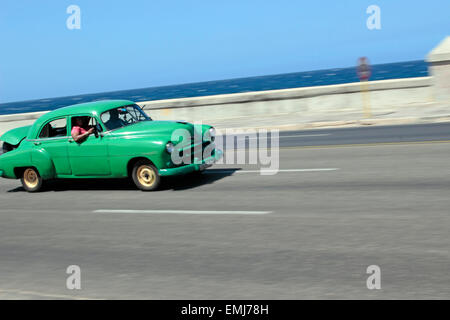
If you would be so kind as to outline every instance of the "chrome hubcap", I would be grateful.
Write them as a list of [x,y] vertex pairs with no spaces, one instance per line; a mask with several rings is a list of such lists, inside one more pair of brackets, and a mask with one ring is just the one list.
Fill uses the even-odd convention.
[[37,186],[38,182],[38,176],[35,170],[29,168],[25,170],[24,175],[24,181],[26,185],[30,188],[33,188]]
[[146,187],[151,187],[154,183],[156,179],[155,173],[152,168],[146,165],[143,165],[138,168],[137,172],[137,176],[139,183]]

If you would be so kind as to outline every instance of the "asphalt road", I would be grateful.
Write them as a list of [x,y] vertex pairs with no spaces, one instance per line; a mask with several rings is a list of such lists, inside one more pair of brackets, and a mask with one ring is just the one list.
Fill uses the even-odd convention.
[[[315,146],[363,144],[391,143],[406,142],[441,141],[450,141],[450,123],[436,123],[434,124],[404,125],[398,126],[378,126],[320,129],[300,131],[286,131],[278,133],[280,137],[279,144],[280,147],[307,146]],[[268,137],[271,137],[269,132]]]
[[[435,299],[450,298],[450,124],[318,130],[281,133],[279,173],[271,175],[259,175],[259,165],[217,165],[202,175],[165,180],[161,191],[148,193],[137,191],[128,181],[61,181],[52,183],[40,194],[27,194],[15,180],[0,180],[0,298],[13,299],[117,299],[348,299]],[[70,264],[81,267],[81,290],[68,290],[66,269]],[[381,290],[369,290],[366,285],[367,266],[378,265],[381,271]]]

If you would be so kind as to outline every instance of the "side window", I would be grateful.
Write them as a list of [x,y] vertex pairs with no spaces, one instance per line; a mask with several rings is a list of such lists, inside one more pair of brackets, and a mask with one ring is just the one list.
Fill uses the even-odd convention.
[[42,129],[39,135],[39,138],[48,138],[59,137],[63,137],[67,135],[67,123],[66,118],[60,118],[62,119],[57,119],[50,122],[45,125]]
[[73,116],[71,122],[71,133],[75,132],[73,131],[75,127],[80,128],[84,131],[85,130],[86,131],[90,129],[91,128],[95,128],[100,132],[102,131],[102,127],[99,125],[97,125],[98,123],[96,118],[89,116]]
[[111,115],[109,111],[102,113],[101,116],[101,120],[103,123],[107,123],[111,118]]
[[100,118],[107,130],[113,130],[121,127],[127,124],[127,114],[126,108],[116,108],[118,109],[113,109],[102,113]]

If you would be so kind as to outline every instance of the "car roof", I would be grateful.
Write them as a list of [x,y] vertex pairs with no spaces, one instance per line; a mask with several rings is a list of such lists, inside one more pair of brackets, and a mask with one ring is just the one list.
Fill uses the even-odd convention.
[[92,102],[77,104],[64,107],[46,113],[36,120],[32,127],[31,132],[31,137],[37,136],[39,128],[46,122],[50,120],[55,118],[73,115],[84,114],[95,114],[99,115],[104,112],[111,109],[133,104],[135,104],[135,102],[128,100],[102,100]]
[[100,100],[102,101],[97,101],[72,105],[60,108],[49,112],[42,116],[43,120],[44,120],[60,116],[68,116],[74,114],[80,114],[85,113],[92,114],[94,113],[99,114],[111,109],[116,108],[127,105],[134,104],[134,102],[129,100]]

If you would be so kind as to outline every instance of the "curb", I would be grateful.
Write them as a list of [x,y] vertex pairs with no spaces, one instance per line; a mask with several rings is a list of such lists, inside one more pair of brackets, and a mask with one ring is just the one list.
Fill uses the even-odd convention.
[[417,118],[401,118],[379,119],[363,119],[353,120],[333,121],[315,122],[299,124],[293,124],[266,126],[231,127],[214,126],[219,130],[232,130],[236,133],[246,130],[259,130],[263,129],[285,131],[308,130],[316,130],[323,129],[353,127],[376,126],[403,125],[411,124],[446,123],[450,123],[450,115],[443,115],[441,116],[437,116]]

